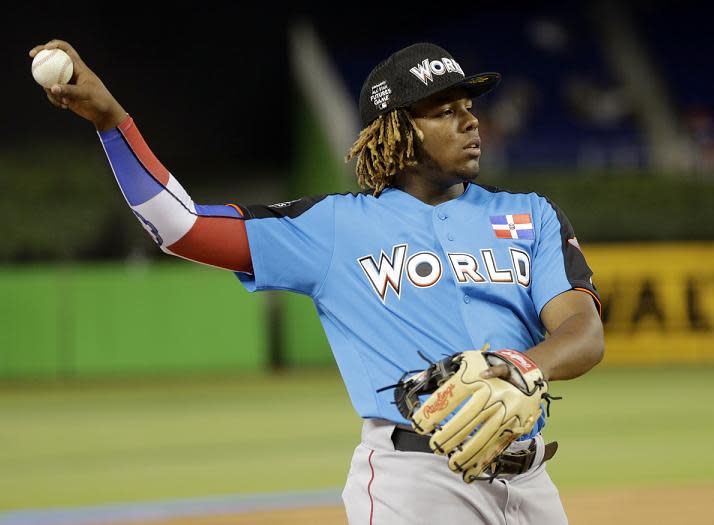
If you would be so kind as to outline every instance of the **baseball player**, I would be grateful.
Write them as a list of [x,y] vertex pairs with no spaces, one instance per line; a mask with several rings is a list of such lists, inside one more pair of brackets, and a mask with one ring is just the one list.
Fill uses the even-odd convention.
[[[417,433],[393,403],[393,393],[386,386],[444,356],[490,344],[539,369],[547,382],[583,375],[603,358],[603,339],[598,295],[568,219],[550,200],[536,193],[515,193],[476,183],[482,146],[478,118],[472,113],[472,99],[493,89],[501,81],[498,73],[467,74],[446,50],[426,42],[401,49],[375,67],[365,81],[358,104],[364,127],[347,157],[357,159],[356,173],[363,192],[325,195],[266,205],[202,205],[193,202],[188,193],[151,152],[132,119],[68,43],[56,39],[29,52],[58,47],[70,54],[75,64],[72,82],[45,90],[50,102],[93,122],[123,195],[141,224],[164,252],[232,271],[249,291],[281,289],[307,295],[313,299],[355,410],[364,420],[361,442],[355,451],[342,497],[350,524],[462,523],[551,525],[568,523],[558,493],[544,467],[556,448],[542,441],[543,416],[499,457],[499,475],[488,482],[465,483],[429,445],[429,437]],[[481,377],[496,381],[514,379],[509,365],[488,366]]]

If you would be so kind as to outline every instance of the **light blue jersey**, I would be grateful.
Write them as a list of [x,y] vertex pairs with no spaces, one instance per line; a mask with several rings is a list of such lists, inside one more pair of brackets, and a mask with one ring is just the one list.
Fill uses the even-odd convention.
[[[507,348],[524,351],[543,341],[546,332],[538,315],[551,298],[574,288],[591,294],[599,305],[589,270],[567,218],[547,199],[535,193],[512,193],[483,185],[467,184],[463,195],[433,207],[398,189],[388,187],[377,198],[368,193],[326,195],[273,205],[242,206],[255,274],[235,273],[249,291],[286,289],[312,297],[355,410],[364,418],[376,417],[408,425],[393,403],[393,391],[376,392],[382,387],[395,384],[406,371],[422,369],[428,365],[416,352],[420,351],[433,361],[464,350],[478,349],[488,342],[493,350]],[[538,433],[545,422],[542,416],[524,440]]]

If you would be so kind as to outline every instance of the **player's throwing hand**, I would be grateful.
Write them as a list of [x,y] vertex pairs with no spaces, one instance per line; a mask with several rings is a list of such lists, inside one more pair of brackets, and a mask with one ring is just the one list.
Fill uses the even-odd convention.
[[29,52],[29,56],[34,58],[39,51],[46,49],[61,49],[69,55],[73,62],[74,71],[68,84],[55,84],[50,88],[43,88],[50,102],[58,108],[69,109],[78,115],[92,122],[100,132],[116,126],[127,114],[98,77],[83,61],[75,49],[68,43],[62,40],[54,39],[45,44],[33,47]]

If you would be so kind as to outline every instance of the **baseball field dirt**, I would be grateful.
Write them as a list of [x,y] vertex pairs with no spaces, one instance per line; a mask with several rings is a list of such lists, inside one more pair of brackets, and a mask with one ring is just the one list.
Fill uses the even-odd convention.
[[[654,522],[660,525],[675,525],[685,523],[689,525],[710,524],[708,509],[714,490],[714,486],[692,487],[586,491],[569,492],[563,495],[563,500],[567,510],[570,523],[574,525],[649,525]],[[292,525],[301,524],[324,525],[346,524],[344,510],[340,507],[317,507],[315,508],[293,509],[247,513],[236,515],[229,514],[200,517],[195,516],[168,520],[141,522],[117,522],[110,525]]]

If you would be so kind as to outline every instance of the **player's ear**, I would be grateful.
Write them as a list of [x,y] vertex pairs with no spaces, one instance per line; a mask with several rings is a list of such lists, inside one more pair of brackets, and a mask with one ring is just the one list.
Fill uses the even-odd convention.
[[418,125],[413,113],[410,108],[406,108],[406,111],[409,115],[413,123],[417,136],[421,142],[424,140],[424,134],[423,132]]

